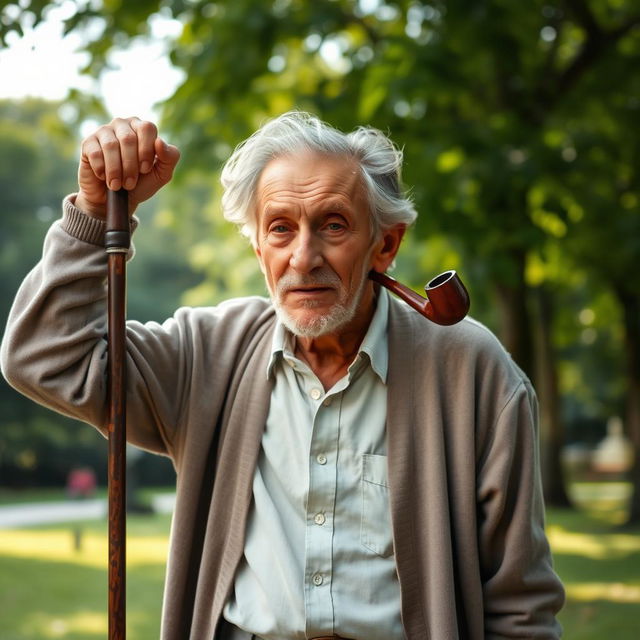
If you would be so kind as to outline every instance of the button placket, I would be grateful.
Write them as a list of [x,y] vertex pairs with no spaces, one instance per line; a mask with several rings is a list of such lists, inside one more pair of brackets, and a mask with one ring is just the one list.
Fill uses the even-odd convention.
[[305,596],[305,607],[307,614],[307,627],[311,628],[326,625],[327,619],[332,619],[333,609],[330,589],[324,588],[331,584],[333,567],[332,545],[333,535],[333,516],[332,511],[335,500],[336,486],[336,476],[335,469],[339,428],[339,415],[334,406],[328,406],[326,393],[319,380],[307,379],[305,391],[313,418],[309,464],[309,480],[307,498],[307,527],[305,545],[305,571],[306,575]]

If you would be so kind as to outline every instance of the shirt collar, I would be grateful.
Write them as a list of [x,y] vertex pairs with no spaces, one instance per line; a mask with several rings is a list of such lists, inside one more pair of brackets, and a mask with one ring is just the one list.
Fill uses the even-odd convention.
[[[386,383],[388,368],[388,339],[387,334],[389,305],[388,292],[384,288],[379,288],[378,292],[376,308],[366,334],[360,346],[358,355],[366,354],[374,371],[378,375],[382,382]],[[271,354],[266,371],[267,377],[271,377],[276,362],[282,357],[294,357],[294,343],[293,336],[278,319],[272,341]]]

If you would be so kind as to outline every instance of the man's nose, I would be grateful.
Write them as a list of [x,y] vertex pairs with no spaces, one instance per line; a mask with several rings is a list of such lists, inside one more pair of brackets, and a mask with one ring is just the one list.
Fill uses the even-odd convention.
[[322,252],[318,242],[311,233],[302,233],[298,238],[290,258],[290,266],[295,270],[302,273],[308,273],[323,264]]

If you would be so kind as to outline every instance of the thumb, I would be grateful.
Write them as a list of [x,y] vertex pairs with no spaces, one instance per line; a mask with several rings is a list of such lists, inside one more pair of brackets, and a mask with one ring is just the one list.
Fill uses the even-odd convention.
[[159,138],[156,138],[154,143],[155,159],[153,167],[149,173],[141,175],[134,190],[129,192],[130,213],[133,213],[138,204],[147,200],[171,180],[175,167],[180,159],[180,152],[177,147],[168,144]]
[[180,152],[178,148],[173,145],[168,144],[158,136],[155,141],[155,147],[156,159],[153,170],[162,186],[171,180],[174,170],[180,158]]

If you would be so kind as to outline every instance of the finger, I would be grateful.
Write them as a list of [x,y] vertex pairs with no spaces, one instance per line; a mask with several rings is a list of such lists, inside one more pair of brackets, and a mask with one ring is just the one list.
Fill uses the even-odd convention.
[[112,190],[117,190],[121,188],[123,176],[121,155],[120,150],[120,142],[111,126],[104,126],[97,130],[95,135],[102,153],[104,165],[104,178],[108,186]]
[[81,149],[80,170],[86,180],[91,180],[92,174],[94,179],[105,180],[105,163],[102,148],[96,136],[94,135],[87,138],[83,141]]
[[136,132],[138,140],[138,150],[139,172],[143,174],[149,173],[153,167],[155,152],[155,141],[158,135],[157,127],[152,122],[140,120],[139,118],[130,118],[130,127]]
[[137,184],[139,173],[138,148],[138,137],[128,120],[116,119],[112,121],[112,126],[117,140],[119,144],[119,150],[122,170],[121,181],[121,185],[128,190],[132,190]]

